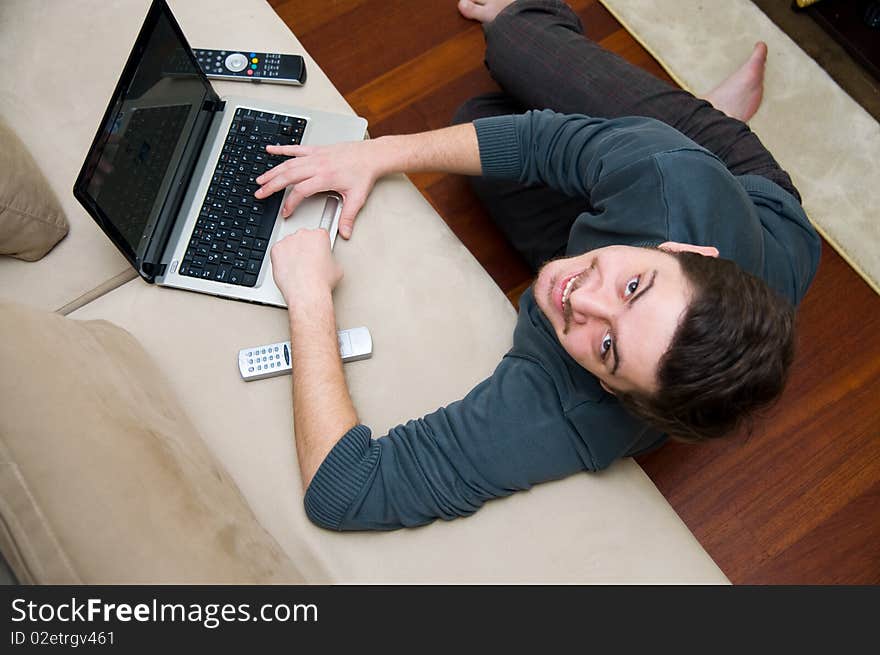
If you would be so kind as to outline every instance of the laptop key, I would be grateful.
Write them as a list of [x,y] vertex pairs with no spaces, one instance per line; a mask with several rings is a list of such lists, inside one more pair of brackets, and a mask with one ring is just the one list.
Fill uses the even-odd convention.
[[222,264],[218,266],[217,271],[214,276],[214,279],[218,281],[224,282],[228,281],[232,269],[230,266]]
[[245,274],[244,276],[243,285],[246,286],[251,287],[255,286],[257,279],[257,275],[251,274]]

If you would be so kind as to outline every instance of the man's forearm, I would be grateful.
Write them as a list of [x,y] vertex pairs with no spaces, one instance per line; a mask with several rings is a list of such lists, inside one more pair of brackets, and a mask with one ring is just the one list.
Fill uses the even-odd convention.
[[393,135],[377,138],[374,143],[379,152],[380,174],[416,172],[442,172],[476,176],[481,174],[479,146],[473,124],[467,123],[428,132],[408,135]]
[[314,291],[314,297],[299,300],[289,313],[292,357],[292,382],[295,440],[303,487],[307,487],[324,459],[339,439],[359,421],[346,385],[336,335],[335,315],[330,290]]

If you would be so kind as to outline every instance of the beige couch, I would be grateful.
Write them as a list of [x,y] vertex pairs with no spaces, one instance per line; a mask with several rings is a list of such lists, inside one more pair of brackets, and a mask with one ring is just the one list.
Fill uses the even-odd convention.
[[[0,63],[6,77],[0,88],[0,115],[30,150],[70,221],[70,234],[36,263],[0,256],[0,418],[0,547],[21,582],[45,583],[191,582],[390,583],[414,582],[727,583],[724,576],[637,464],[625,459],[600,474],[582,474],[492,502],[470,518],[391,533],[332,533],[308,523],[294,450],[289,377],[244,384],[238,376],[235,358],[239,347],[286,338],[285,311],[151,286],[139,279],[71,195],[72,184],[149,4],[148,0],[92,1],[8,0],[0,5]],[[346,365],[346,374],[360,418],[380,435],[391,426],[455,400],[490,373],[510,344],[516,313],[498,288],[405,177],[382,179],[362,212],[353,240],[337,242],[335,252],[347,275],[335,294],[339,326],[369,325],[375,342],[373,359]],[[305,52],[264,0],[213,0],[196,3],[176,1],[171,5],[192,46],[256,47],[269,51]],[[304,88],[216,83],[218,90],[339,112],[352,110],[307,54],[309,77]],[[22,52],[29,56],[30,74],[13,79],[11,71]]]

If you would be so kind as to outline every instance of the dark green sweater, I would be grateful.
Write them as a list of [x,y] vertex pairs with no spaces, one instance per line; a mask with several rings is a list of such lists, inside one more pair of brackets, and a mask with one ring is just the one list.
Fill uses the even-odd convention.
[[[325,459],[306,492],[305,508],[312,521],[324,527],[341,530],[400,528],[472,514],[491,498],[509,495],[537,483],[609,466],[614,460],[658,446],[666,438],[626,413],[611,395],[564,351],[529,290],[523,295],[512,347],[491,376],[463,398],[425,417],[394,428],[374,441],[368,428],[360,424],[343,436]],[[818,264],[820,241],[796,199],[772,182],[759,176],[734,177],[716,157],[664,123],[644,118],[598,119],[541,112],[476,120],[483,175],[516,179],[525,185],[541,184],[588,199],[592,210],[577,217],[569,236],[568,255],[575,255],[610,244],[655,245],[668,240],[718,247],[721,257],[731,259],[797,304],[806,291]]]

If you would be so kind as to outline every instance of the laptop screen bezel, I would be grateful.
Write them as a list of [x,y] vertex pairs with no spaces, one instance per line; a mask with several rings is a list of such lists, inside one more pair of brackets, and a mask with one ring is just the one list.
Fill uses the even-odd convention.
[[[165,0],[153,0],[140,31],[114,90],[73,188],[74,196],[81,204],[141,277],[152,283],[160,272],[156,267],[145,261],[143,255],[149,250],[156,251],[156,247],[150,248],[148,243],[137,249],[132,247],[90,194],[88,188],[103,151],[106,129],[127,90],[131,85],[149,41],[158,21],[163,17],[167,19],[177,37],[181,42],[206,91],[204,105],[200,110],[202,114],[211,114],[222,105],[219,97],[199,65],[180,27]],[[210,120],[195,120],[192,129],[202,131],[200,138],[194,139],[192,134],[188,135],[190,141],[201,144],[210,126]],[[186,167],[191,169],[198,152],[190,153],[189,158],[182,158],[173,177],[178,178],[180,169]],[[144,234],[164,231],[167,235],[168,230],[157,230],[157,223],[147,224]]]

